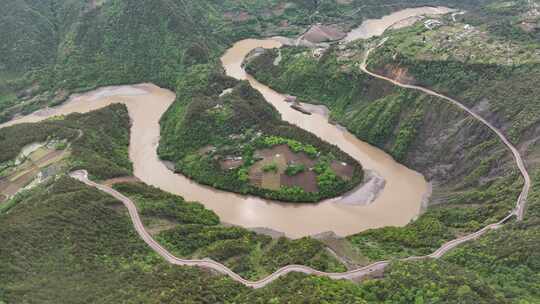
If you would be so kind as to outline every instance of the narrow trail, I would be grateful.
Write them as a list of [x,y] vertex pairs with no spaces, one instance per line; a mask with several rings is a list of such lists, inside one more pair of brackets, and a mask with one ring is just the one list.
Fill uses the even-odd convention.
[[518,168],[524,180],[524,184],[521,192],[517,200],[515,208],[513,212],[516,216],[518,221],[522,221],[524,217],[526,203],[531,184],[531,180],[523,160],[518,150],[502,132],[482,117],[460,102],[452,98],[423,87],[409,84],[404,84],[386,76],[380,75],[368,70],[367,63],[370,53],[375,49],[383,45],[386,40],[382,40],[375,48],[372,48],[367,51],[361,64],[360,69],[371,76],[379,79],[387,81],[397,86],[404,88],[420,91],[428,95],[440,98],[458,107],[486,126],[493,131],[508,148],[511,152]]

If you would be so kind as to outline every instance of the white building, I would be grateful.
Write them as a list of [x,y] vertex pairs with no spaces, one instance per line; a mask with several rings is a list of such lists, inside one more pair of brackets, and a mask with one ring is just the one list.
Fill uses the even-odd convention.
[[438,27],[442,26],[442,22],[438,20],[433,19],[429,19],[425,21],[424,20],[424,24],[427,29],[432,30]]

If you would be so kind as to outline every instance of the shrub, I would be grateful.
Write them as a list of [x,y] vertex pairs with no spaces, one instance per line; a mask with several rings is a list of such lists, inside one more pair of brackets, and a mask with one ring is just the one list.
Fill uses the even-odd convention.
[[286,174],[289,176],[294,176],[304,171],[305,171],[305,166],[302,164],[292,164],[294,165],[290,165],[286,168],[285,173]]

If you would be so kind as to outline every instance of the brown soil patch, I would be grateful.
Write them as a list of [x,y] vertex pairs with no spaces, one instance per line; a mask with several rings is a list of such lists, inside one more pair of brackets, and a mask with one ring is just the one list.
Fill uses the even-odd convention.
[[340,40],[347,35],[341,31],[337,26],[327,25],[313,25],[303,36],[303,38],[308,41],[314,43],[319,43],[323,42]]
[[395,80],[401,83],[408,84],[415,84],[416,80],[415,79],[412,75],[408,74],[408,70],[405,68],[397,67],[390,65],[386,65],[384,69],[384,70],[383,74],[390,78]]
[[[68,152],[61,150],[46,150],[44,151],[36,151],[29,156],[29,160],[18,166],[11,174],[0,180],[0,195],[11,196],[15,195],[18,191],[33,181],[43,168],[62,159]],[[37,158],[38,160],[32,161],[33,158]]]
[[[307,192],[318,192],[316,174],[310,170],[315,164],[315,160],[311,159],[304,153],[293,153],[287,145],[279,145],[269,149],[256,150],[255,155],[256,158],[262,158],[262,160],[255,163],[250,169],[249,175],[251,184],[260,187],[273,190],[279,190],[282,185],[291,187],[296,186],[300,187]],[[307,170],[294,176],[287,176],[284,172],[289,164],[303,164]],[[278,167],[277,172],[265,172],[261,169],[266,165],[273,164],[274,162]]]
[[224,160],[220,162],[220,165],[223,170],[227,170],[234,169],[238,168],[242,166],[244,162],[243,160]]
[[300,163],[304,164],[308,168],[315,166],[316,161],[310,158],[303,152],[299,153],[295,153],[286,145],[279,145],[269,149],[257,150],[255,153],[255,157],[266,158],[272,157],[278,154],[284,157],[287,162],[294,163]]
[[53,160],[57,159],[57,158],[62,156],[65,151],[63,150],[53,150],[49,152],[42,157],[35,161],[38,166],[42,166]]
[[13,180],[9,181],[4,179],[0,185],[0,191],[5,195],[10,196],[14,195],[22,188],[29,184],[37,175],[40,171],[38,167],[34,167],[34,168],[19,176]]
[[[280,174],[285,170],[287,163],[284,153],[289,147],[284,145],[284,149],[282,146],[277,146],[271,149],[266,149],[260,150],[255,153],[256,158],[264,158],[256,163],[249,170],[250,183],[259,187],[272,190],[279,190],[281,186],[281,181]],[[276,164],[278,168],[276,172],[264,172],[263,167],[271,164]]]
[[102,182],[102,184],[106,186],[111,187],[116,184],[125,183],[139,183],[142,181],[138,178],[133,176],[127,176],[125,177],[121,177],[109,179]]
[[7,178],[0,178],[0,192],[4,190],[6,187],[8,183],[9,182],[5,179]]
[[289,176],[285,174],[281,174],[281,183],[282,185],[291,187],[296,186],[300,187],[306,192],[318,192],[317,178],[316,173],[311,170],[307,170],[294,176]]
[[353,166],[349,165],[349,164],[337,161],[334,160],[330,165],[331,168],[338,176],[347,181],[351,180],[354,174],[354,170]]
[[2,194],[0,194],[0,203],[2,203],[7,200],[7,196],[6,196]]

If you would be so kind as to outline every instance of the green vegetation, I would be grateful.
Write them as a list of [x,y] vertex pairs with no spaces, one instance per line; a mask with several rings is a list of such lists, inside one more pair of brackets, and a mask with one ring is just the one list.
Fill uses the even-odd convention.
[[[282,50],[282,60],[279,66],[272,65],[276,51],[268,51],[248,64],[248,70],[260,80],[267,83],[281,91],[289,92],[306,100],[322,103],[330,108],[332,119],[343,125],[360,138],[389,152],[397,159],[423,172],[438,183],[431,200],[448,203],[429,208],[418,220],[402,228],[389,227],[367,231],[348,238],[363,254],[373,261],[385,259],[430,253],[443,243],[503,218],[512,207],[521,187],[521,182],[510,157],[499,141],[482,126],[470,120],[459,128],[453,126],[466,119],[465,115],[451,106],[412,91],[393,88],[386,83],[369,77],[358,70],[351,68],[362,55],[362,48],[349,47],[361,53],[346,60],[341,58],[341,51],[332,48],[320,61],[314,58],[302,48],[286,48]],[[332,182],[335,177],[329,169],[328,163],[316,166],[319,187],[324,188],[328,181]],[[440,172],[431,169],[441,164],[451,164],[451,169]],[[464,136],[471,140],[466,144],[456,139]],[[500,172],[500,159],[504,160],[505,172]],[[489,175],[489,182],[483,183],[478,182]],[[490,158],[486,157],[486,151],[492,151]],[[444,134],[453,129],[450,136]],[[456,157],[451,155],[465,155]]]
[[[379,16],[402,7],[401,0],[389,1],[400,5],[392,6],[379,6],[376,0],[339,4],[334,0],[313,1],[297,0],[259,0],[255,1],[237,0],[218,1],[210,0],[191,1],[179,0],[104,0],[89,1],[77,0],[61,1],[57,0],[25,1],[5,0],[0,5],[0,23],[2,27],[0,51],[0,121],[5,121],[19,113],[28,113],[45,106],[61,103],[72,93],[88,90],[104,85],[149,82],[175,90],[177,81],[189,72],[189,68],[198,64],[217,63],[217,58],[227,46],[240,39],[257,36],[294,35],[302,32],[305,27],[316,22],[358,22],[363,17]],[[363,10],[348,14],[361,5]]]
[[[52,184],[40,186],[31,192],[6,214],[0,215],[2,249],[0,253],[0,300],[9,303],[70,303],[169,302],[175,298],[202,303],[214,303],[218,301],[231,301],[244,289],[231,281],[194,268],[176,267],[167,264],[152,252],[137,236],[128,217],[112,208],[118,202],[97,190],[88,188],[70,178],[64,177]],[[195,285],[206,291],[201,293],[195,291]]]
[[[62,178],[54,183],[36,188],[11,211],[0,216],[0,222],[4,228],[0,234],[3,246],[0,251],[0,269],[5,275],[0,277],[2,289],[1,299],[8,303],[26,299],[31,303],[84,303],[91,302],[116,303],[124,301],[161,302],[175,298],[198,303],[213,303],[221,301],[231,303],[274,303],[302,301],[308,303],[379,303],[387,301],[394,303],[429,302],[464,303],[506,303],[510,300],[533,303],[539,298],[538,273],[538,224],[532,219],[524,226],[509,227],[500,232],[494,232],[477,242],[461,247],[442,261],[404,262],[392,264],[384,278],[365,282],[359,285],[346,281],[336,281],[326,278],[296,274],[285,276],[263,289],[254,290],[240,286],[229,279],[193,268],[170,266],[154,255],[136,235],[127,216],[115,206],[119,203],[95,189],[88,188],[69,178]],[[149,187],[135,184],[121,184],[120,188],[129,188],[130,195],[146,198],[145,204],[159,203],[162,197],[173,197]],[[280,240],[273,251],[269,251],[267,255],[277,258],[273,262],[281,261],[288,242]],[[528,284],[512,285],[517,281]]]
[[286,168],[285,173],[286,174],[290,176],[294,176],[306,170],[305,166],[302,164],[294,164],[290,165]]
[[[396,70],[404,71],[414,82],[450,95],[472,107],[476,106],[481,112],[489,112],[493,121],[497,121],[515,143],[524,142],[531,131],[535,129],[540,116],[540,109],[535,101],[540,93],[538,88],[535,84],[540,74],[539,55],[536,50],[540,47],[540,37],[536,31],[528,32],[525,24],[534,24],[540,17],[533,14],[527,18],[528,5],[519,1],[509,2],[497,1],[486,9],[475,9],[465,15],[460,22],[444,21],[446,25],[432,31],[428,30],[421,24],[393,32],[389,41],[381,48],[375,51],[369,63],[370,69],[389,74]],[[470,23],[474,26],[467,28],[466,24]]]
[[[178,89],[181,93],[161,121],[161,143],[158,151],[161,158],[174,162],[177,171],[201,183],[225,190],[256,195],[272,199],[296,202],[313,202],[339,195],[353,188],[362,181],[363,172],[360,164],[338,148],[295,126],[282,121],[276,109],[264,100],[261,94],[255,90],[246,82],[237,82],[230,78],[223,76],[209,66],[197,66],[190,72],[190,76],[179,82]],[[325,173],[319,191],[307,192],[299,185],[287,186],[278,184],[277,189],[266,189],[252,182],[252,168],[260,159],[257,155],[262,150],[286,144],[292,152],[299,155],[305,155],[319,164],[326,159],[336,159],[352,165],[354,169],[354,175],[351,180],[345,181],[334,173],[329,166],[324,170],[318,171],[319,174]],[[261,173],[275,173],[284,174],[275,160],[271,160],[261,167]],[[219,96],[229,85],[235,86],[231,93]]]
[[131,174],[132,166],[128,156],[129,132],[129,116],[124,105],[117,104],[86,114],[73,114],[63,117],[58,117],[36,124],[22,124],[0,129],[0,162],[3,168],[11,166],[23,147],[33,143],[49,141],[53,139],[62,140],[67,140],[71,142],[71,155],[69,161],[71,170],[86,169],[92,177],[99,179],[107,179]]
[[269,163],[271,164],[264,165],[262,168],[263,171],[266,172],[272,172],[277,173],[278,169],[278,167],[276,163]]
[[155,224],[148,219],[159,218],[166,219],[179,224],[217,225],[219,222],[219,217],[211,211],[204,208],[202,204],[191,202],[185,202],[182,198],[162,191],[156,188],[140,183],[123,183],[114,185],[114,189],[122,193],[128,194],[137,204],[137,208],[142,217],[143,221],[145,225],[150,225]]
[[[431,207],[415,221],[410,223],[404,227],[388,227],[370,230],[347,237],[360,251],[364,255],[373,260],[387,259],[397,257],[404,257],[416,255],[425,255],[433,252],[444,243],[465,234],[477,231],[484,227],[505,217],[509,210],[513,207],[521,189],[522,183],[516,172],[487,187],[481,187],[458,194],[453,194],[453,197],[447,200],[447,204]],[[474,203],[480,201],[489,202],[484,205]]]
[[523,303],[534,303],[540,300],[539,269],[538,264],[540,260],[536,246],[540,237],[540,232],[538,224],[538,217],[528,224],[513,225],[495,233],[491,233],[477,242],[470,243],[451,252],[444,260],[462,267],[476,273],[497,290],[499,294],[512,301],[518,303],[522,299]]
[[[537,276],[540,256],[536,247],[540,236],[537,221],[531,219],[527,223],[491,233],[479,241],[461,247],[441,261],[401,262],[392,264],[384,278],[367,281],[361,284],[301,274],[290,274],[262,289],[254,290],[242,286],[225,277],[215,275],[193,268],[168,265],[158,257],[137,237],[125,212],[117,208],[118,202],[100,192],[66,177],[31,190],[9,213],[0,215],[0,223],[4,228],[0,234],[4,250],[0,251],[0,269],[4,275],[0,277],[1,299],[5,302],[19,302],[24,299],[31,303],[83,303],[92,302],[115,303],[126,301],[161,302],[176,299],[198,303],[284,303],[301,301],[307,303],[382,303],[440,302],[453,303],[507,303],[511,301],[533,304],[540,296]],[[300,262],[309,251],[320,252],[312,239],[291,241],[280,238],[266,254],[254,249],[250,260],[271,262],[260,267],[273,269],[283,263]],[[238,228],[220,228],[216,225],[203,225],[204,229],[183,243],[202,245],[211,253],[224,258],[231,252],[238,253],[243,247],[233,246],[237,241],[233,236],[243,232]],[[178,198],[142,184],[121,184],[116,186],[135,198],[139,207],[144,205],[147,211],[158,209],[168,200],[175,199],[182,208],[191,205]],[[207,244],[215,235],[228,237]],[[156,216],[146,212],[145,221]],[[178,224],[189,228],[199,224]]]
[[[242,276],[254,279],[263,277],[288,264],[305,264],[324,271],[338,272],[346,270],[337,260],[326,251],[322,243],[311,238],[304,238],[296,240],[290,240],[283,237],[275,240],[267,236],[257,234],[240,227],[228,227],[220,225],[218,217],[198,203],[187,203],[181,198],[161,191],[157,189],[143,184],[128,183],[114,185],[115,189],[127,195],[135,201],[145,223],[149,229],[159,231],[156,236],[157,240],[178,256],[189,258],[204,258],[208,257],[223,263]],[[163,220],[169,224],[164,227]]]
[[475,274],[461,267],[440,261],[418,261],[414,262],[397,262],[393,264],[383,280],[367,282],[364,287],[367,292],[365,297],[376,302],[383,300],[388,303],[503,303],[507,303],[503,296],[497,293],[492,286],[483,281]]
[[299,153],[301,152],[305,153],[312,158],[317,157],[318,151],[313,145],[307,144],[303,144],[296,140],[285,138],[277,136],[267,136],[262,139],[261,145],[268,147],[271,147],[279,145],[284,144],[288,145],[291,150],[295,153]]
[[[349,67],[342,69],[345,64],[339,61],[336,50],[330,50],[320,61],[312,57],[310,52],[300,48],[282,48],[282,60],[279,66],[273,66],[273,58],[277,55],[277,51],[268,51],[248,64],[247,70],[261,81],[281,91],[293,94],[308,102],[322,103],[331,109],[331,118],[335,121],[346,126],[354,134],[370,143],[389,151],[397,160],[405,160],[409,149],[416,138],[417,132],[423,121],[425,97],[408,91],[395,89],[383,82],[372,79],[358,70]],[[394,142],[390,145],[389,141]]]
[[[446,241],[477,230],[504,217],[514,205],[522,185],[522,181],[509,154],[492,133],[457,109],[434,98],[409,90],[400,89],[362,73],[358,68],[358,64],[363,58],[364,46],[359,43],[349,45],[332,47],[320,58],[313,57],[311,51],[301,48],[282,48],[280,65],[273,65],[278,52],[271,49],[248,63],[247,70],[258,79],[280,91],[299,96],[302,101],[324,104],[331,110],[331,118],[347,128],[360,138],[385,150],[398,160],[422,172],[436,185],[431,200],[437,206],[430,206],[420,218],[404,227],[389,227],[366,231],[348,238],[361,254],[373,261],[431,253]],[[446,57],[440,51],[432,49],[430,37],[437,36],[436,31],[427,31],[422,24],[392,33],[383,49],[374,53],[371,58],[372,69],[408,80],[423,79],[431,81],[441,78],[447,79],[445,86],[460,94],[468,94],[466,89],[478,85],[472,79],[479,79],[484,82],[492,78],[499,78],[499,84],[484,88],[491,104],[493,90],[506,90],[506,77],[493,75],[510,67],[495,66],[484,74],[462,77],[451,71],[468,66],[461,63],[451,64],[456,69],[450,69],[446,61],[423,61],[417,66],[400,64],[391,67],[389,63],[420,58]],[[417,77],[418,73],[409,73],[421,64],[425,65],[426,76]],[[529,112],[516,109],[505,104],[504,109],[526,116]],[[520,82],[524,87],[533,88],[531,81],[537,77],[529,73],[529,80]],[[513,120],[513,125],[531,123],[536,125],[536,119],[524,121],[519,118]],[[526,93],[518,90],[511,94],[534,94],[534,89],[527,89]],[[522,101],[525,107],[536,107],[530,99]],[[509,97],[501,92],[497,95],[498,100]],[[521,129],[514,134],[529,134]],[[516,95],[506,101],[521,99]],[[417,46],[427,40],[428,46]],[[485,95],[470,94],[480,99]],[[514,70],[525,71],[519,67]],[[510,79],[510,84],[517,83]]]
[[[183,172],[195,172],[211,184],[243,185],[250,179],[246,166],[216,178],[216,165],[196,152],[217,140],[223,146],[249,141],[262,131],[264,136],[276,136],[314,147],[323,154],[343,157],[308,135],[282,125],[275,133],[250,128],[254,112],[259,120],[277,121],[276,113],[256,100],[249,90],[237,90],[215,109],[217,96],[224,89],[238,85],[218,68],[217,56],[233,41],[249,36],[299,33],[311,23],[359,23],[363,18],[379,16],[412,5],[458,5],[469,12],[457,19],[488,33],[462,40],[473,43],[440,48],[446,38],[416,27],[393,33],[386,45],[373,54],[370,67],[389,74],[400,70],[418,82],[457,97],[498,123],[526,153],[529,170],[536,170],[526,221],[494,231],[477,241],[461,246],[438,261],[393,262],[383,277],[358,284],[299,274],[286,275],[264,289],[250,290],[226,278],[192,268],[170,266],[157,257],[137,237],[126,215],[109,196],[64,177],[21,194],[0,207],[0,303],[219,303],[536,303],[540,301],[539,190],[537,127],[538,65],[533,51],[538,49],[538,22],[530,13],[536,1],[467,0],[439,1],[377,1],[240,0],[214,1],[155,0],[61,1],[9,0],[0,2],[1,41],[0,48],[0,120],[62,102],[71,93],[106,85],[149,81],[178,91],[178,100],[163,119],[161,155],[177,164]],[[433,203],[449,203],[430,207],[420,219],[404,227],[368,231],[348,238],[370,259],[388,258],[428,252],[442,242],[502,218],[513,205],[522,182],[510,167],[511,159],[491,133],[453,108],[423,95],[398,89],[360,73],[356,67],[363,49],[358,43],[343,50],[332,49],[320,60],[315,60],[303,49],[284,48],[282,65],[274,68],[269,54],[261,56],[252,73],[265,82],[302,99],[327,105],[332,110],[332,118],[361,138],[388,151],[393,157],[422,172],[434,182]],[[321,243],[311,239],[273,240],[236,227],[221,227],[215,214],[198,205],[139,184],[116,186],[135,198],[145,221],[173,251],[218,258],[247,276],[258,277],[285,263],[307,263],[321,269],[342,269],[333,258],[328,258]],[[9,163],[26,144],[51,138],[65,139],[72,143],[71,168],[86,168],[98,180],[131,173],[127,156],[128,120],[124,107],[117,106],[92,114],[67,116],[36,125],[24,125],[0,130],[0,164]],[[229,151],[249,164],[254,162],[254,147],[247,145],[243,149]],[[317,167],[323,182],[335,180],[325,163]],[[301,196],[302,188],[284,187],[282,197]],[[212,139],[214,123],[232,128]],[[240,112],[245,123],[241,128],[227,123]],[[464,48],[477,59],[462,57]],[[508,64],[508,55],[516,60]]]

